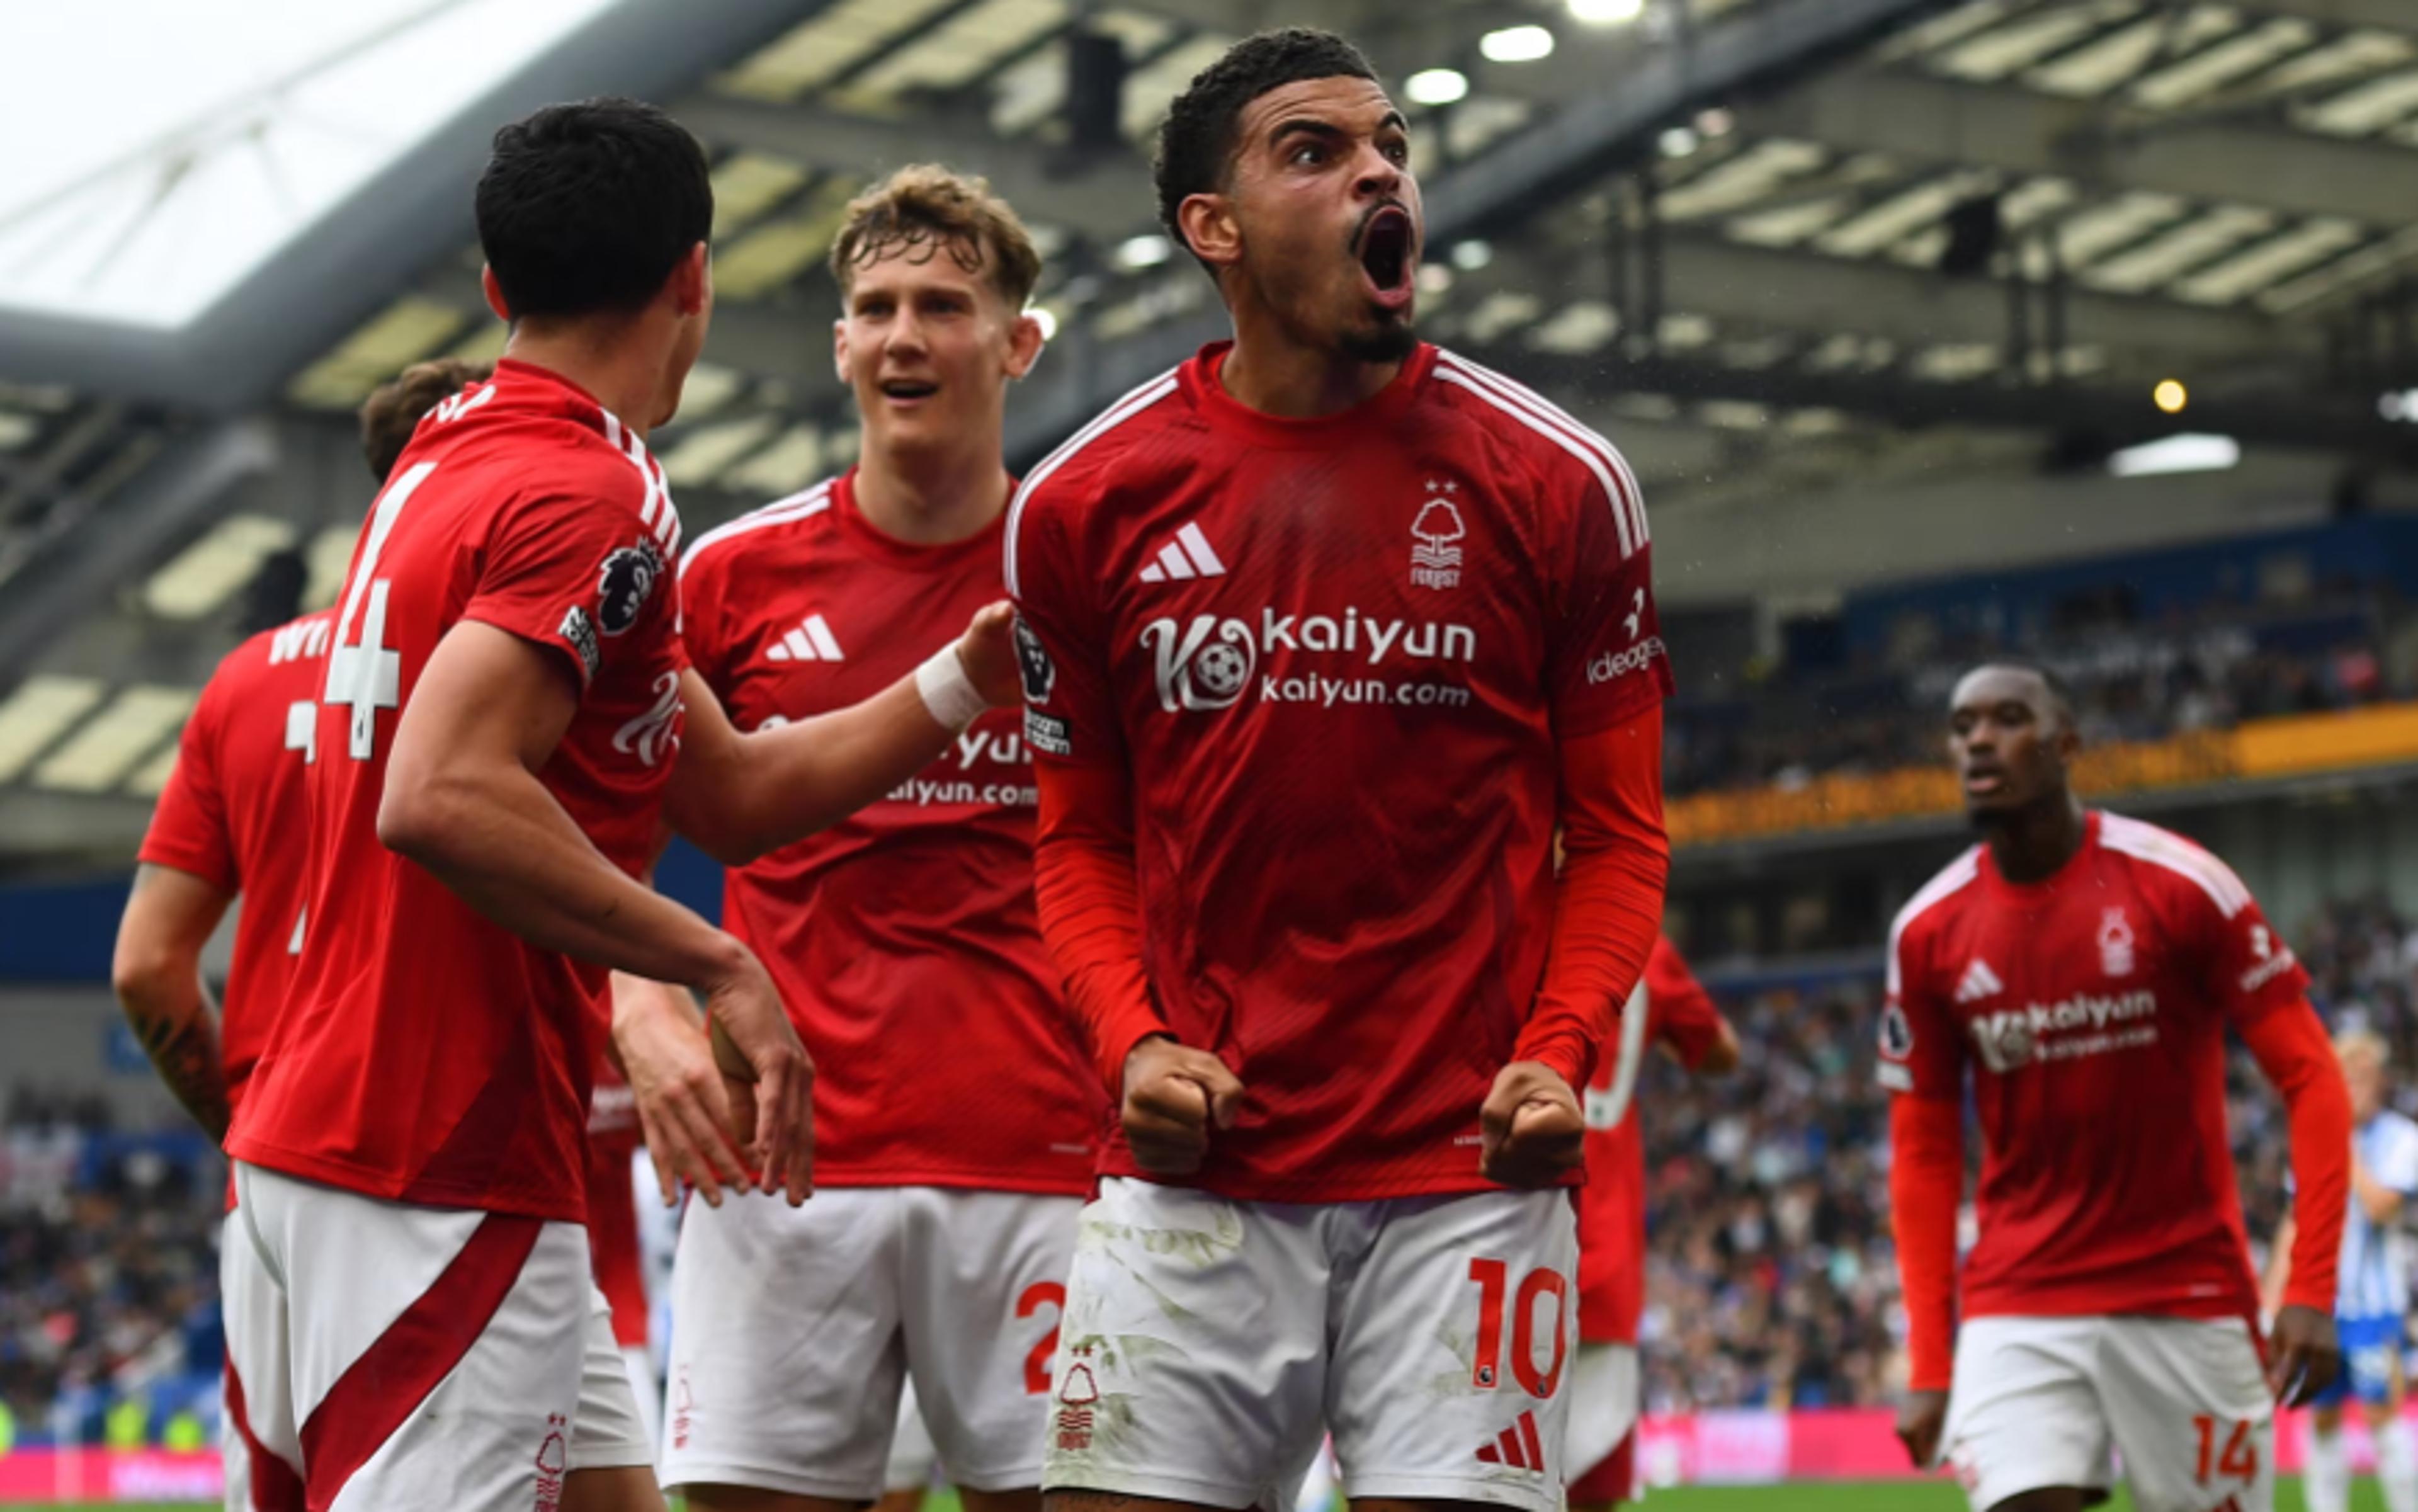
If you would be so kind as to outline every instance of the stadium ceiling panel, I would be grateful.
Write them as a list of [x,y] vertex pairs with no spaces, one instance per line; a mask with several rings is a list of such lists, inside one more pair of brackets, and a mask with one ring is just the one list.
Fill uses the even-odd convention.
[[[85,5],[12,8],[8,23],[15,81],[0,100],[0,124],[10,140],[52,144],[0,167],[0,256],[12,270],[0,298],[0,375],[224,411],[259,402],[332,336],[392,296],[429,257],[463,237],[469,221],[463,188],[497,122],[543,100],[612,89],[646,94],[680,84],[819,8],[804,0],[363,0],[335,8],[298,0],[257,0],[234,25],[224,12],[162,0],[93,0]],[[90,88],[92,57],[113,59],[111,90]]]
[[[1269,23],[1326,23],[1359,40],[1397,89],[1421,69],[1457,72],[1460,99],[1409,108],[1433,234],[1422,283],[1426,328],[1603,417],[1664,505],[1834,478],[1918,476],[1951,458],[2005,465],[2057,430],[2094,426],[2175,372],[2193,378],[2195,420],[2373,451],[2378,421],[2323,388],[2334,322],[2418,265],[2418,5],[2397,0],[1650,0],[1631,25],[1581,25],[1563,0],[543,0],[565,32],[315,220],[176,338],[103,332],[66,360],[41,319],[0,310],[0,857],[129,831],[163,777],[175,723],[243,585],[272,552],[301,552],[313,598],[332,592],[365,494],[345,413],[394,369],[429,355],[493,358],[504,335],[482,303],[464,191],[491,123],[532,100],[610,86],[662,98],[708,146],[716,183],[717,321],[679,423],[657,439],[695,527],[811,482],[852,455],[853,420],[829,358],[836,295],[823,266],[847,199],[890,168],[926,159],[986,174],[1031,221],[1048,263],[1036,300],[1056,335],[1010,410],[1010,450],[1029,462],[1112,398],[1224,330],[1209,284],[1156,227],[1146,147],[1170,98],[1237,36]],[[1100,141],[1076,145],[1073,58],[1087,32],[1116,40],[1125,78]],[[310,34],[448,23],[506,0],[378,0]],[[1546,29],[1551,50],[1496,58],[1480,38],[1517,21]],[[0,177],[0,252],[11,233]]]

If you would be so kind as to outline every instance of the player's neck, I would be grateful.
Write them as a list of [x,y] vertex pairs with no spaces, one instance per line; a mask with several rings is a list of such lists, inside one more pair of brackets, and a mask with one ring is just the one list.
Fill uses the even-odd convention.
[[1253,319],[1238,309],[1235,313],[1235,342],[1219,367],[1218,381],[1229,396],[1248,409],[1281,419],[1318,419],[1356,407],[1385,389],[1400,370],[1400,361],[1372,363],[1336,351],[1308,346],[1289,339],[1273,318]]
[[643,442],[651,430],[662,390],[663,362],[641,344],[630,341],[625,331],[610,339],[582,324],[545,325],[525,320],[513,330],[503,356],[547,371],[583,389]]
[[895,540],[920,545],[948,544],[979,535],[998,518],[1008,501],[1009,479],[1002,461],[999,436],[991,435],[980,444],[932,451],[870,448],[863,453],[851,488],[856,508],[870,526]]
[[2008,881],[2025,885],[2041,881],[2056,874],[2079,851],[2088,835],[2087,817],[2080,802],[2068,791],[2058,793],[1994,821],[1987,834],[1997,872]]

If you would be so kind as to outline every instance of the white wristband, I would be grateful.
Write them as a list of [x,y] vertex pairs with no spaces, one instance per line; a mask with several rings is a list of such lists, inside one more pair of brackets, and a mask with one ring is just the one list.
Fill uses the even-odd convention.
[[953,731],[961,731],[989,709],[987,701],[966,675],[956,644],[953,642],[920,664],[915,673],[916,688],[929,712],[940,725]]

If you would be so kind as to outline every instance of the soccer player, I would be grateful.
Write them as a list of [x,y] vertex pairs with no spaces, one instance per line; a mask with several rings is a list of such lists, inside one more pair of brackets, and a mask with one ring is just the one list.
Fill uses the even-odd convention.
[[291,993],[230,1135],[243,1225],[228,1300],[229,1335],[256,1439],[298,1475],[313,1505],[553,1507],[570,1464],[590,1313],[583,1138],[607,968],[685,985],[706,995],[716,1062],[738,1084],[724,1122],[688,1130],[673,1159],[724,1164],[732,1182],[805,1195],[810,1179],[806,1060],[760,962],[742,944],[637,881],[664,816],[717,853],[810,832],[919,771],[1015,676],[999,611],[901,682],[851,710],[780,730],[740,737],[687,666],[679,637],[678,516],[644,435],[671,416],[710,320],[711,181],[696,142],[657,110],[622,99],[549,107],[500,131],[476,196],[488,299],[513,328],[494,379],[445,403],[421,425],[373,510],[339,603],[309,764],[308,926]]
[[[115,944],[113,983],[131,1026],[168,1087],[215,1142],[223,1140],[237,1101],[259,1057],[299,946],[304,855],[288,830],[304,812],[303,779],[311,721],[292,711],[316,706],[333,615],[322,611],[256,634],[221,660],[179,737],[178,756],[138,852],[138,870]],[[360,412],[362,445],[374,475],[382,481],[421,413],[480,374],[464,363],[420,363],[375,392]],[[245,898],[229,963],[223,1006],[213,1004],[200,971],[201,952],[239,893]]]
[[[166,1082],[218,1140],[261,1053],[300,948],[305,853],[291,836],[307,819],[304,774],[333,615],[326,610],[260,633],[224,658],[207,685],[180,739],[178,757],[138,854],[138,872],[118,938],[114,976],[122,1003]],[[382,483],[425,413],[488,372],[485,367],[439,359],[415,365],[371,394],[359,414],[363,457]],[[239,1379],[230,1364],[224,1455],[229,1507],[276,1507],[290,1491],[275,1464],[266,1466],[257,1500]],[[612,1457],[603,1439],[616,1421],[636,1421],[639,1408],[609,1375],[583,1381],[581,1457],[597,1467]],[[200,970],[201,951],[237,894],[243,895],[222,1011],[214,1017]],[[603,1476],[575,1473],[566,1488],[569,1505],[612,1506],[592,1499]],[[644,1467],[651,1456],[624,1454],[625,1463]]]
[[[697,1507],[838,1512],[881,1496],[903,1378],[910,1380],[941,1468],[973,1512],[1037,1509],[1041,1443],[1035,1430],[1078,1213],[1091,1184],[1094,1133],[1107,1110],[1074,1043],[1033,908],[1033,770],[1013,714],[978,721],[935,765],[844,822],[727,874],[725,923],[766,961],[820,1074],[815,1091],[818,1199],[799,1210],[761,1199],[687,1209],[673,1279],[673,1419],[663,1475]],[[697,670],[742,727],[775,726],[838,708],[891,682],[1000,590],[1002,524],[1013,481],[1001,460],[1006,389],[1039,356],[1041,328],[1024,311],[1041,267],[1023,224],[984,184],[926,164],[903,169],[849,205],[830,256],[841,300],[834,355],[863,416],[858,463],[845,473],[700,537],[681,566],[687,642]]]
[[[2338,1364],[2332,1308],[2349,1139],[2349,1103],[2299,964],[2234,873],[2199,846],[2143,822],[2083,807],[2070,786],[2079,738],[2070,699],[2043,671],[1990,664],[1967,674],[1953,690],[1947,741],[1969,817],[1984,837],[1911,897],[1890,929],[1878,1076],[1893,1092],[1891,1199],[1909,1333],[1910,1387],[1898,1429],[1918,1464],[1933,1464],[1943,1445],[1975,1509],[2070,1512],[2104,1497],[2117,1451],[2142,1512],[2271,1512],[2273,1409],[2322,1388]],[[2298,1186],[2293,1283],[2264,1348],[2226,1122],[2226,1032],[2238,1032],[2286,1102]],[[1965,1175],[1963,1108],[1969,1085],[1983,1134],[1976,1244],[1958,1278],[1956,1225]]]
[[[2345,1362],[2344,1373],[2316,1397],[2303,1489],[2311,1512],[2347,1512],[2351,1472],[2341,1428],[2345,1402],[2356,1396],[2374,1441],[2380,1485],[2391,1512],[2418,1512],[2418,1443],[2401,1413],[2405,1388],[2403,1365],[2410,1280],[2399,1225],[2406,1206],[2418,1193],[2418,1123],[2387,1107],[2386,1045],[2373,1033],[2353,1031],[2337,1038],[2335,1049],[2348,1086],[2355,1126],[2334,1312]],[[2288,1214],[2273,1242],[2265,1295],[2271,1312],[2288,1290],[2296,1227]]]
[[[1644,1302],[1645,1260],[1645,1143],[1634,1093],[1634,1067],[1627,1089],[1616,1086],[1622,1067],[1606,1053],[1584,1097],[1588,1183],[1580,1200],[1579,1344],[1571,1379],[1569,1502],[1581,1510],[1636,1500],[1635,1431],[1642,1407],[1638,1337]],[[1645,1045],[1658,1046],[1691,1074],[1720,1077],[1737,1066],[1740,1050],[1735,1032],[1668,939],[1657,939],[1642,986]]]
[[[115,974],[122,1001],[170,1085],[196,1114],[236,1104],[266,1042],[301,943],[304,855],[291,832],[308,822],[304,770],[312,756],[309,713],[318,700],[333,614],[327,610],[253,636],[220,663],[180,740],[179,756],[139,853],[137,878],[120,931]],[[574,1512],[660,1506],[650,1473],[655,1436],[646,1428],[646,1395],[591,1338],[563,1504]],[[360,415],[361,444],[373,476],[384,481],[425,413],[489,372],[485,367],[439,359],[415,365],[370,395]],[[240,1381],[229,1361],[223,1452],[227,1507],[274,1512],[299,1493],[281,1461],[270,1461],[250,1438]],[[222,1015],[214,1025],[199,970],[200,952],[237,893],[243,895]],[[615,1285],[613,1213],[597,1213],[599,1188],[590,1187],[589,1227],[601,1288]],[[620,1183],[624,1213],[630,1206],[626,1155]],[[233,1283],[223,1275],[235,1246],[222,1246],[222,1291]],[[225,1116],[210,1131],[223,1139]]]
[[1412,326],[1423,222],[1405,123],[1357,51],[1329,33],[1289,29],[1242,40],[1190,83],[1162,127],[1156,173],[1161,219],[1214,277],[1235,332],[1114,405],[1033,470],[1013,506],[1006,551],[1042,802],[1036,880],[1042,921],[1099,1076],[1121,1110],[1071,1267],[1043,1484],[1055,1506],[1281,1504],[1330,1427],[1346,1495],[1365,1504],[1463,1501],[1558,1509],[1578,1238],[1569,1191],[1584,1160],[1578,1092],[1655,939],[1668,863],[1658,784],[1665,661],[1635,481],[1615,449],[1525,388],[1418,340]]

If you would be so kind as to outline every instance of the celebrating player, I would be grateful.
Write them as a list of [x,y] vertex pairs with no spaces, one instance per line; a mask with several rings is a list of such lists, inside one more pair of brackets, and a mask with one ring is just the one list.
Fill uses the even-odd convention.
[[[2418,1193],[2418,1123],[2386,1107],[2386,1046],[2371,1032],[2354,1031],[2338,1037],[2335,1048],[2349,1093],[2355,1127],[2334,1311],[2345,1364],[2343,1374],[2316,1397],[2303,1489],[2311,1512],[2347,1512],[2351,1469],[2341,1430],[2344,1403],[2356,1396],[2375,1444],[2379,1482],[2390,1512],[2418,1512],[2418,1444],[2401,1413],[2405,1388],[2403,1360],[2410,1284],[2403,1241],[2397,1229],[2405,1207]],[[2288,1291],[2296,1227],[2288,1214],[2273,1245],[2265,1299],[2271,1312]]]
[[[292,830],[308,824],[304,766],[312,756],[309,713],[318,700],[333,615],[313,614],[251,638],[220,664],[185,728],[176,763],[142,848],[135,887],[120,931],[115,976],[122,1000],[173,1089],[202,1118],[213,1077],[223,1086],[217,1107],[235,1105],[268,1035],[301,941],[305,852],[290,842]],[[611,1354],[590,1338],[563,1504],[574,1512],[660,1505],[649,1475],[653,1436],[644,1429],[644,1402]],[[360,412],[361,442],[372,474],[383,482],[424,414],[487,373],[485,367],[440,359],[417,364],[374,392]],[[226,1506],[277,1512],[300,1493],[288,1469],[251,1439],[240,1378],[227,1370]],[[199,975],[200,950],[238,891],[244,897],[216,1037]],[[590,1186],[589,1227],[603,1287],[615,1227]],[[629,1207],[626,1158],[622,1165],[622,1209]],[[236,1246],[223,1245],[222,1271]]]
[[[1572,1374],[1569,1456],[1571,1507],[1584,1509],[1636,1500],[1635,1431],[1642,1407],[1638,1336],[1644,1303],[1645,1259],[1645,1143],[1634,1094],[1634,1066],[1624,1088],[1618,1058],[1606,1054],[1584,1098],[1588,1183],[1580,1203],[1579,1346]],[[1656,939],[1642,985],[1644,1022],[1641,1045],[1657,1045],[1692,1074],[1721,1076],[1737,1065],[1740,1046],[1731,1028],[1668,939]]]
[[749,1179],[803,1201],[810,1176],[806,1059],[760,963],[742,944],[636,881],[663,813],[717,850],[805,832],[887,789],[947,748],[1014,663],[992,617],[909,679],[847,712],[742,738],[685,666],[671,574],[680,522],[644,435],[671,416],[710,320],[711,182],[696,141],[650,106],[601,100],[545,109],[500,132],[476,198],[489,300],[513,329],[494,380],[449,401],[422,423],[375,505],[340,598],[310,766],[308,925],[291,995],[230,1136],[244,1229],[228,1299],[230,1342],[259,1442],[298,1474],[312,1504],[519,1508],[556,1502],[571,1459],[589,1301],[582,1142],[606,967],[690,985],[706,994],[720,1063],[754,1091],[732,1101],[753,1127],[697,1130],[683,1160],[750,1151]]
[[[1330,34],[1293,29],[1245,39],[1190,83],[1161,130],[1157,176],[1161,218],[1215,278],[1235,332],[1114,405],[1033,471],[1013,506],[1006,551],[1042,802],[1037,879],[1042,925],[1120,1119],[1071,1268],[1043,1484],[1055,1506],[1277,1504],[1331,1426],[1346,1494],[1357,1500],[1464,1500],[1557,1510],[1577,1237],[1569,1195],[1584,1155],[1578,1093],[1655,938],[1667,866],[1659,787],[1660,706],[1669,680],[1653,604],[1645,517],[1630,470],[1611,445],[1512,381],[1418,341],[1411,326],[1423,225],[1404,122],[1356,50]],[[1555,825],[1568,832],[1568,867],[1553,875]]]
[[[673,1279],[672,1428],[663,1473],[697,1507],[848,1509],[880,1496],[905,1376],[946,1474],[972,1512],[1037,1508],[1041,1444],[1033,1430],[1102,1103],[1072,1040],[1033,911],[1033,771],[1012,715],[979,721],[931,768],[845,822],[727,874],[725,922],[767,963],[815,1061],[818,1200],[799,1210],[759,1199],[687,1210]],[[1002,523],[1012,482],[1001,460],[1005,392],[1040,354],[1041,328],[1024,311],[1041,266],[1022,223],[982,182],[922,165],[904,169],[851,204],[831,254],[842,302],[834,356],[864,417],[859,463],[846,473],[701,537],[681,566],[687,642],[698,671],[742,726],[763,728],[822,713],[887,685],[999,591]]]
[[[256,634],[223,658],[204,689],[180,738],[178,755],[138,853],[138,870],[116,941],[113,983],[134,1031],[169,1089],[216,1142],[224,1140],[232,1111],[261,1053],[299,947],[305,856],[283,827],[300,822],[309,723],[290,711],[316,704],[333,614],[322,611]],[[363,449],[374,474],[382,481],[423,411],[480,374],[465,363],[438,361],[417,365],[372,395],[360,415]],[[238,893],[244,896],[226,978],[223,1013],[211,1002],[199,970],[202,949]]]
[[[1973,670],[1953,690],[1948,742],[1970,817],[1984,837],[1914,895],[1891,927],[1878,1075],[1893,1092],[1891,1202],[1909,1325],[1910,1391],[1898,1429],[1918,1463],[1932,1464],[1943,1444],[1977,1511],[2073,1512],[2105,1494],[2116,1450],[2143,1512],[2271,1512],[2273,1407],[2322,1388],[2338,1364],[2332,1309],[2349,1138],[2349,1103],[2298,963],[2234,873],[2197,845],[2139,821],[2082,807],[2069,783],[2079,739],[2069,700],[2046,673],[2005,664]],[[2293,1276],[2263,1367],[2253,1277],[2226,1127],[2225,1046],[2230,1025],[2286,1100],[2298,1184]],[[1955,1221],[1964,1181],[1963,1103],[1969,1077],[1982,1129],[1978,1241],[1957,1285]]]

